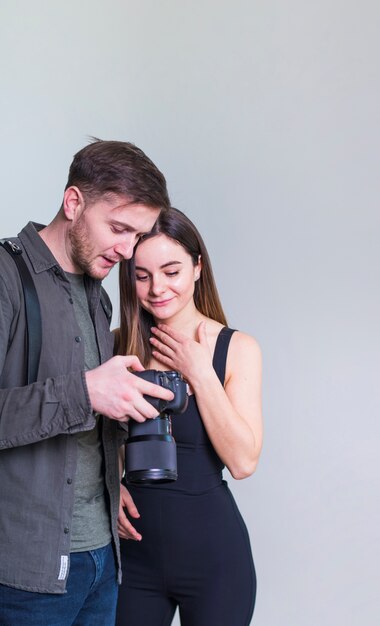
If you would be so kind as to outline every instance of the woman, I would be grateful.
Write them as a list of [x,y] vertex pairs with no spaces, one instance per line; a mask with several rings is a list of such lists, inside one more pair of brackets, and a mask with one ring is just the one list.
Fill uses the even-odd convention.
[[129,494],[123,486],[118,530],[122,539],[123,582],[119,590],[117,626],[169,626],[178,605],[182,626],[248,626],[253,613],[256,589],[256,579],[247,530],[227,485],[222,479],[222,470],[225,465],[235,479],[242,479],[252,474],[257,465],[262,443],[261,388],[261,361],[260,350],[255,340],[246,334],[228,329],[215,284],[208,254],[200,235],[190,220],[179,210],[162,212],[151,233],[143,237],[136,247],[134,258],[121,264],[120,275],[121,325],[116,334],[119,354],[137,354],[147,369],[179,370],[189,385],[189,406],[184,414],[174,416],[172,426],[177,446],[178,480],[170,483],[151,485],[128,485]]

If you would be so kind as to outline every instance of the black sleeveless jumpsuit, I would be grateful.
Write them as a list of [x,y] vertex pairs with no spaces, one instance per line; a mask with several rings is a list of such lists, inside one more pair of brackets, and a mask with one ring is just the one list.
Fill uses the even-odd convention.
[[[170,626],[178,604],[182,626],[249,626],[253,612],[256,592],[256,577],[247,530],[231,493],[222,477],[223,464],[213,449],[200,417],[194,396],[190,396],[186,412],[173,418],[172,426],[178,454],[178,480],[172,483],[138,486],[127,485],[141,516],[138,520],[130,520],[143,537],[141,541],[121,540],[123,581],[120,587],[116,626]],[[224,382],[226,358],[232,329],[223,328],[218,337],[215,349],[213,364],[220,380]]]

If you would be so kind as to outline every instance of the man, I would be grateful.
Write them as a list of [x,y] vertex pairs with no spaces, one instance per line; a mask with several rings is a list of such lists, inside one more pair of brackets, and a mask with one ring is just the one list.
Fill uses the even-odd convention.
[[169,401],[173,396],[170,391],[142,380],[127,369],[143,370],[136,356],[112,356],[113,340],[105,310],[109,305],[101,303],[101,282],[121,259],[130,258],[137,239],[151,229],[160,211],[169,205],[165,178],[141,150],[129,143],[97,140],[76,154],[71,166],[61,208],[48,227],[29,223],[15,240],[31,273],[41,309],[42,343],[37,382],[25,384],[25,349],[26,317],[21,279],[14,261],[5,249],[0,248],[0,626],[66,626],[71,625],[112,626],[114,619],[118,572],[120,577],[117,520],[119,502],[118,447],[118,422],[132,418],[141,422],[158,414],[142,395],[149,394]]

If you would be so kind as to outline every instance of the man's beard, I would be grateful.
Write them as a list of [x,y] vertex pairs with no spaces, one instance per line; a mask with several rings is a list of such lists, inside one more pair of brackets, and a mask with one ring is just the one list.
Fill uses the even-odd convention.
[[86,274],[94,278],[98,278],[98,276],[94,275],[93,263],[94,255],[94,249],[89,239],[84,215],[82,214],[76,223],[69,232],[69,237],[71,245],[72,257],[74,263]]

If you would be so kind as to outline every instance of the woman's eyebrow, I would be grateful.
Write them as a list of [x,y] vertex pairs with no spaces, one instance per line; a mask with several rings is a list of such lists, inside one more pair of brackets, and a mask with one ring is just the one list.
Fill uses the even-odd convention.
[[[182,265],[182,262],[180,261],[170,261],[160,266],[160,269],[163,269],[169,266],[176,265]],[[144,267],[139,265],[136,265],[135,268],[137,270],[141,270],[148,271],[147,268]]]

